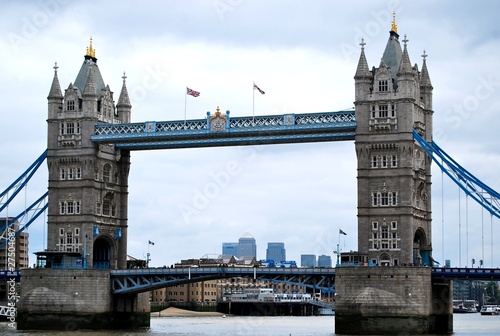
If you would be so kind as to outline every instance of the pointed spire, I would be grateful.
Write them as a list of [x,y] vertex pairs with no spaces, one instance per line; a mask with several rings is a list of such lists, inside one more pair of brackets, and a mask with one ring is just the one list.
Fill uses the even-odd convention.
[[88,69],[88,75],[83,94],[83,96],[97,96],[97,92],[93,74],[93,65],[90,65]]
[[60,85],[57,74],[57,68],[58,70],[57,62],[55,62],[54,71],[54,76],[50,90],[48,98],[58,98],[62,99],[63,97]]
[[130,100],[128,92],[126,85],[126,79],[127,77],[124,71],[122,78],[123,78],[123,83],[119,98],[118,100],[117,107],[129,107],[130,109],[131,105]]
[[364,46],[367,45],[365,44],[363,37],[360,44],[361,46],[361,52],[356,72],[354,79],[356,79],[371,78],[371,74],[369,69],[364,50]]
[[414,74],[407,49],[407,42],[409,41],[405,35],[403,42],[404,42],[404,47],[400,66],[398,71],[398,75],[407,74]]
[[426,53],[424,49],[422,57],[423,59],[423,63],[421,73],[421,86],[431,87],[432,89],[432,86],[426,63],[426,59],[428,55]]

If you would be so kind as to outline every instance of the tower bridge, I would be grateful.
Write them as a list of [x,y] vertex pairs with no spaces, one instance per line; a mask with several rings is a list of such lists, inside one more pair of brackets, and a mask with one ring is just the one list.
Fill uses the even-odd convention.
[[[361,43],[360,56],[354,77],[354,111],[238,117],[232,117],[230,112],[207,113],[206,118],[192,120],[131,122],[132,105],[129,98],[125,75],[116,106],[112,91],[102,78],[92,44],[88,47],[76,79],[62,93],[56,64],[48,98],[48,136],[46,157],[48,169],[47,250],[37,252],[40,268],[21,271],[22,296],[18,311],[18,329],[62,327],[70,320],[84,328],[89,326],[88,314],[92,314],[92,328],[149,326],[149,301],[144,291],[160,286],[202,279],[236,276],[265,277],[297,282],[307,286],[323,286],[332,288],[335,276],[336,294],[336,332],[343,334],[385,334],[397,327],[400,332],[446,334],[452,332],[452,315],[450,277],[455,274],[433,270],[432,246],[431,163],[446,156],[432,145],[433,120],[432,87],[424,53],[421,67],[411,64],[406,37],[400,45],[396,24],[393,20],[386,47],[378,67],[369,68],[365,53],[365,42]],[[244,270],[218,268],[211,270],[126,270],[128,227],[128,181],[131,151],[140,150],[334,141],[354,140],[357,163],[358,250],[374,267],[343,267],[321,271],[292,270],[290,274],[272,274],[272,269]],[[449,159],[457,184],[472,194],[483,184],[461,167]],[[491,213],[498,213],[498,194],[487,188],[490,196],[474,198]],[[464,272],[471,276],[499,276],[495,270],[491,274]],[[458,183],[467,180],[475,183]]]

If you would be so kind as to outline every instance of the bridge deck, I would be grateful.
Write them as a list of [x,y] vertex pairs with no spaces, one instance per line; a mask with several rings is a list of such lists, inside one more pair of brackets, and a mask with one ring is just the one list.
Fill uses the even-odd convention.
[[113,282],[112,289],[114,294],[121,294],[141,292],[169,286],[174,286],[187,283],[194,282],[227,278],[243,277],[291,284],[296,284],[302,286],[330,292],[334,291],[334,286],[335,268],[281,268],[215,267],[202,267],[200,268],[170,268],[148,269],[118,270],[112,270],[111,275]]

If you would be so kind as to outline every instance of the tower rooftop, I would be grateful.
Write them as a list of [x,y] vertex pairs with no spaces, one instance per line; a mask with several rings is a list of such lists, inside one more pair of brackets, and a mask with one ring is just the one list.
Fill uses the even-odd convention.
[[93,66],[93,78],[96,90],[98,96],[101,96],[101,90],[104,90],[106,86],[103,79],[99,69],[96,63],[97,59],[95,56],[95,50],[92,46],[92,39],[91,37],[89,47],[87,47],[85,56],[84,57],[84,61],[76,78],[74,84],[79,90],[79,95],[83,94],[89,75],[90,70]]

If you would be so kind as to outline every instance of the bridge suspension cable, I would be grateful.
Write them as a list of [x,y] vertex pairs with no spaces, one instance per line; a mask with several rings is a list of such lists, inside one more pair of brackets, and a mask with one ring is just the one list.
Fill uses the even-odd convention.
[[[24,210],[20,214],[13,218],[6,217],[5,222],[0,223],[0,248],[7,244],[10,239],[18,236],[34,222],[48,207],[48,192],[47,192],[39,198]],[[0,195],[0,212],[4,210],[17,195],[27,184],[33,175],[38,169],[45,159],[47,155],[47,151],[46,149],[24,173],[19,177],[5,190]],[[17,221],[23,224],[12,234],[8,229]]]
[[429,143],[424,139],[414,130],[413,132],[414,138],[417,142],[440,168],[447,175],[469,196],[481,205],[485,209],[489,211],[491,215],[500,219],[500,194],[482,182],[454,160],[433,141]]
[[32,224],[48,207],[47,197],[48,199],[48,192],[47,192],[33,203],[20,214],[17,216],[11,219],[4,225],[0,227],[0,232],[3,232],[3,236],[1,238],[5,238],[0,240],[0,248],[7,244],[8,240],[7,228],[12,226],[15,222],[19,220],[19,222],[25,223],[16,231],[14,236],[16,237]]
[[[47,155],[47,150],[45,150],[25,172],[19,177],[5,190],[0,194],[0,213],[7,206],[10,204],[10,203],[20,191],[27,183],[38,169],[45,159]],[[13,190],[12,194],[9,197],[9,192]]]

